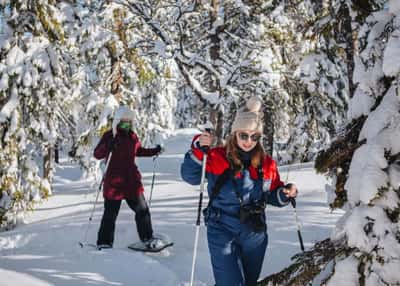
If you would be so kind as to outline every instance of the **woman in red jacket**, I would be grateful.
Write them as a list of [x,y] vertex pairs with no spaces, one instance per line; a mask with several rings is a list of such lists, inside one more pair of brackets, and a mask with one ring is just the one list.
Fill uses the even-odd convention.
[[112,248],[114,240],[115,224],[121,204],[121,200],[125,199],[128,205],[135,213],[136,224],[139,237],[146,245],[153,245],[153,232],[150,213],[143,194],[144,190],[141,180],[141,175],[135,162],[136,156],[153,156],[161,153],[161,146],[159,145],[155,148],[143,148],[136,134],[132,130],[134,113],[128,108],[122,105],[116,112],[113,122],[113,128],[104,134],[94,151],[94,155],[96,159],[108,158],[111,152],[112,153],[104,179],[103,184],[104,211],[98,235],[97,244],[98,248]]
[[225,146],[209,148],[212,142],[212,134],[205,132],[195,136],[190,149],[186,154],[181,167],[182,178],[187,182],[193,185],[201,184],[203,155],[207,151],[207,157],[205,169],[209,199],[208,207],[204,211],[207,233],[208,244],[215,281],[217,286],[256,286],[261,270],[268,242],[265,208],[267,204],[282,207],[287,205],[291,199],[297,197],[297,187],[293,184],[286,184],[281,181],[275,161],[264,151],[260,141],[263,131],[262,110],[261,112],[262,103],[258,98],[252,97],[247,101],[245,106],[238,111],[232,124],[231,133],[227,139]]

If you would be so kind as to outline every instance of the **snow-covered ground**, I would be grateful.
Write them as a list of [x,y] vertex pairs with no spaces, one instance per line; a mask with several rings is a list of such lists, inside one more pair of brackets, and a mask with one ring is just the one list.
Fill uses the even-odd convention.
[[[11,231],[0,233],[0,286],[12,285],[25,286],[46,286],[50,285],[65,286],[93,285],[182,286],[189,284],[192,259],[199,188],[184,183],[180,178],[179,169],[184,153],[188,149],[194,130],[182,130],[166,140],[166,151],[157,161],[156,180],[151,207],[154,232],[168,234],[176,244],[159,254],[144,254],[131,251],[125,246],[138,240],[132,211],[123,203],[118,219],[114,249],[98,251],[89,247],[81,248],[78,242],[83,240],[97,191],[97,185],[86,179],[81,179],[81,170],[65,157],[58,166],[54,183],[54,195],[47,201],[39,205],[37,210],[27,217],[27,225],[22,225]],[[330,233],[341,212],[331,212],[326,204],[326,195],[324,190],[325,178],[315,174],[311,164],[281,167],[281,178],[296,182],[300,190],[297,211],[302,224],[302,233],[306,248],[311,246],[314,242],[326,238]],[[267,211],[269,243],[261,277],[279,271],[290,262],[290,257],[300,250],[292,206],[280,209],[268,206]],[[195,285],[214,285],[204,226],[201,226],[196,269]],[[147,197],[149,196],[154,161],[150,158],[139,158],[138,164],[142,173]],[[99,200],[88,234],[88,242],[95,243],[98,228],[102,213],[102,199]]]

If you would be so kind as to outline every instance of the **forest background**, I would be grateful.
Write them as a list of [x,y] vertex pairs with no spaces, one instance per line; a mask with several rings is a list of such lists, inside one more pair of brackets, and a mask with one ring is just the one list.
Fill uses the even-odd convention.
[[[127,1],[58,1],[0,0],[0,189],[1,201],[0,222],[3,229],[9,229],[22,220],[24,211],[34,209],[36,203],[51,196],[51,183],[59,151],[64,151],[81,165],[83,176],[99,176],[99,163],[93,159],[91,150],[101,134],[110,127],[113,111],[121,104],[129,105],[135,112],[135,129],[145,146],[161,142],[172,130],[196,126],[210,119],[215,127],[219,145],[229,130],[237,109],[249,96],[258,95],[264,103],[264,146],[281,164],[314,161],[316,169],[332,178],[332,185],[327,187],[330,207],[347,210],[330,245],[335,249],[324,263],[335,260],[335,265],[353,265],[361,285],[398,285],[399,278],[389,271],[399,265],[400,249],[399,205],[400,139],[399,93],[400,55],[400,3],[396,0],[277,0]],[[303,269],[306,277],[320,272],[314,269]],[[360,232],[353,236],[355,221]]]

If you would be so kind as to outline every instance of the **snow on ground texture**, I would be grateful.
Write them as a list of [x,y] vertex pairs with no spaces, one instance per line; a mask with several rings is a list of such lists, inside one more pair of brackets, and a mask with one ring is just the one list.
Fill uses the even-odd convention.
[[[98,251],[90,247],[81,248],[78,244],[83,238],[95,197],[97,185],[89,180],[82,180],[80,169],[65,158],[58,167],[55,178],[53,197],[39,206],[37,210],[29,216],[29,224],[20,226],[11,231],[0,233],[0,286],[12,285],[42,286],[55,285],[59,286],[102,285],[133,285],[142,286],[159,285],[184,286],[189,284],[195,232],[195,223],[199,192],[197,187],[189,185],[181,181],[179,171],[184,153],[189,146],[195,130],[181,130],[165,141],[166,152],[157,160],[157,172],[151,208],[154,232],[167,234],[174,240],[175,245],[159,254],[144,254],[131,251],[125,246],[138,240],[133,214],[126,204],[122,204],[116,227],[115,249]],[[329,236],[340,213],[330,213],[326,203],[326,196],[323,190],[326,180],[322,177],[315,174],[311,164],[281,167],[281,178],[297,182],[300,192],[297,209],[299,217],[302,222],[302,234],[307,248],[315,242]],[[299,251],[294,215],[291,207],[281,208],[267,207],[269,243],[261,277],[278,271],[289,264],[291,256]],[[205,227],[201,226],[195,280],[197,286],[214,285],[211,265],[207,247]],[[149,196],[153,166],[152,158],[140,158],[138,162],[142,175],[147,197]],[[95,243],[98,228],[102,213],[102,202],[98,202],[88,235],[88,242]]]

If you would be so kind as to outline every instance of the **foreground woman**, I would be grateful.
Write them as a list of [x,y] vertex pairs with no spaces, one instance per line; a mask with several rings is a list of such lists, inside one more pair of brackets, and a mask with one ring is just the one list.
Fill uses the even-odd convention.
[[262,267],[268,240],[265,212],[266,203],[280,207],[287,205],[297,194],[297,187],[293,184],[284,184],[281,180],[274,160],[264,152],[260,141],[263,130],[262,126],[261,101],[255,97],[251,97],[247,102],[245,107],[238,111],[232,126],[232,131],[223,147],[209,148],[213,140],[212,134],[205,132],[195,137],[181,167],[182,178],[187,182],[193,185],[200,184],[203,154],[207,151],[206,174],[208,185],[209,205],[204,211],[207,228],[207,237],[215,281],[217,286],[255,286]]

